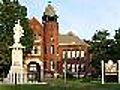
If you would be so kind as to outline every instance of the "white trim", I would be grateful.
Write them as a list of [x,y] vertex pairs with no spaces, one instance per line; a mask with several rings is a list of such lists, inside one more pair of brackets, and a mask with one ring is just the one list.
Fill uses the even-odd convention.
[[71,58],[71,51],[67,51],[67,57],[70,58]]
[[85,52],[83,51],[81,51],[81,57],[84,57]]
[[72,51],[72,56],[74,59],[75,55],[75,51]]
[[55,71],[54,70],[53,66],[54,68],[53,64],[54,66],[54,61],[50,61],[51,66],[50,64],[51,67],[51,71]]
[[80,51],[76,51],[76,57],[80,57]]
[[66,51],[63,51],[62,54],[64,60],[66,52]]

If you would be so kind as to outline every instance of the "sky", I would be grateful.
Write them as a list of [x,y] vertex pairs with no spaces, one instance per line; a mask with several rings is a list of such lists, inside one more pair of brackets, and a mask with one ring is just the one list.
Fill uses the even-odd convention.
[[58,19],[59,25],[59,29],[60,33],[64,34],[70,31],[71,31],[76,35],[80,37],[81,39],[85,39],[89,40],[93,36],[97,29],[98,30],[110,30],[108,31],[112,34],[111,35],[110,37],[114,36],[114,30],[117,30],[120,26],[120,0],[19,0],[21,4],[22,5],[26,6],[28,10],[28,17],[30,20],[33,16],[37,18],[40,22],[42,21],[41,18],[43,14],[43,12],[48,3],[48,1],[52,1],[52,4],[55,8],[59,17]]

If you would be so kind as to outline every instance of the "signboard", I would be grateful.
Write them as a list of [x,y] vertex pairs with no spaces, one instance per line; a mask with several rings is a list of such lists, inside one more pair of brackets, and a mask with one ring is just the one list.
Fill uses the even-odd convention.
[[105,75],[117,75],[117,63],[115,63],[111,60],[109,60],[108,63],[105,63]]

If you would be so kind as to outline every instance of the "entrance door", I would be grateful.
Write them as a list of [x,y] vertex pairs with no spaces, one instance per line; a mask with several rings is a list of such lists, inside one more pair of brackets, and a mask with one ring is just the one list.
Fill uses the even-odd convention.
[[28,66],[28,80],[34,82],[34,81],[38,81],[39,83],[40,79],[40,67],[38,63],[34,62],[30,62]]

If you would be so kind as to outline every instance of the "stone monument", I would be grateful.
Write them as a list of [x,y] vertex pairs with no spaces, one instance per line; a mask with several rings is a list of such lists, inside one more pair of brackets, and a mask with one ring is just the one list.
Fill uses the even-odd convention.
[[21,25],[20,24],[20,20],[18,20],[18,22],[13,29],[14,33],[13,37],[14,39],[14,44],[9,48],[12,48],[12,67],[11,65],[9,73],[7,77],[9,81],[10,84],[20,84],[27,83],[27,72],[24,70],[23,65],[23,50],[25,47],[21,45],[20,40],[21,37],[24,36],[24,31]]

